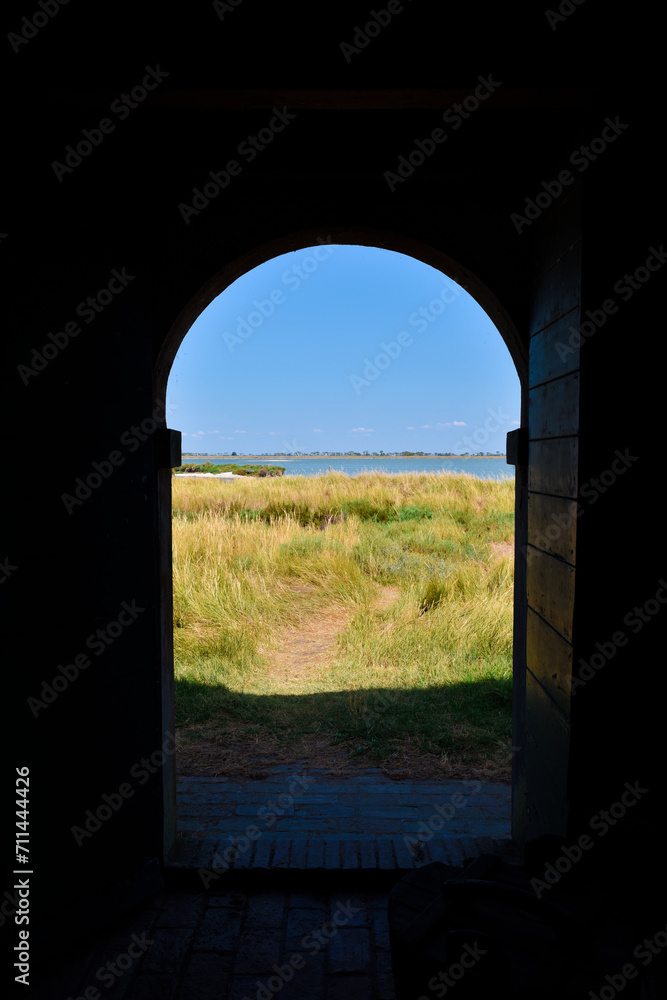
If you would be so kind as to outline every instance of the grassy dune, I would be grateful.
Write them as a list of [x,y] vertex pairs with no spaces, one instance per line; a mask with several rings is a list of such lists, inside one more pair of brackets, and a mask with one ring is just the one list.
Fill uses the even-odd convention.
[[506,778],[511,757],[511,658],[514,483],[443,474],[367,474],[353,477],[332,473],[318,478],[295,477],[226,482],[174,478],[173,503],[176,712],[183,745],[226,748],[243,743],[285,759],[285,754],[355,757],[409,771],[425,760],[455,775],[491,768]]

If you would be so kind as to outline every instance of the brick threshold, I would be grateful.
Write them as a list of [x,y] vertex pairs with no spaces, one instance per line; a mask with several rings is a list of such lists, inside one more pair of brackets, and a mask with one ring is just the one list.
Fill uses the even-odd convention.
[[368,769],[347,777],[316,769],[298,771],[280,766],[258,781],[236,781],[230,778],[179,778],[177,795],[178,835],[164,872],[170,884],[215,884],[253,880],[255,876],[278,885],[301,874],[327,881],[351,872],[369,882],[399,878],[401,874],[438,860],[458,868],[468,859],[489,853],[519,862],[510,834],[511,790],[508,786],[458,781],[396,781],[377,769]]
[[[432,862],[426,860],[408,868],[400,865],[381,867],[329,868],[321,867],[282,867],[206,868],[168,863],[163,867],[164,885],[169,891],[191,891],[253,890],[276,891],[285,889],[324,892],[340,892],[345,885],[360,891],[372,891],[389,892],[396,882],[410,871]],[[434,852],[432,859],[462,868],[467,860],[490,853],[512,864],[520,865],[522,860],[518,848],[511,839],[499,841],[481,837],[471,850],[461,851],[458,844],[452,851]]]

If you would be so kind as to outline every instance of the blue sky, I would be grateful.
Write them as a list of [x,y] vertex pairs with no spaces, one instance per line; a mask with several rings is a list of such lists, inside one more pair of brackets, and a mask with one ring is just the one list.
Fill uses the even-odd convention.
[[349,451],[504,452],[506,433],[520,425],[520,383],[507,348],[491,321],[468,293],[436,269],[401,253],[362,246],[323,245],[278,256],[240,277],[208,306],[185,335],[168,380],[167,407],[169,425],[183,433],[183,451],[209,454]]

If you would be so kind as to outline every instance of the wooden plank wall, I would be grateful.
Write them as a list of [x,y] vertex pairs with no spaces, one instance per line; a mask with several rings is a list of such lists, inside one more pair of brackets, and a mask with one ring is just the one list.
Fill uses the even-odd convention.
[[573,190],[543,223],[530,327],[528,402],[528,525],[525,551],[527,599],[525,716],[526,838],[546,833],[565,836],[567,828],[568,767],[571,729],[569,683],[572,671],[576,563],[580,377],[578,348],[573,349],[569,338],[579,329],[581,286],[580,192]]

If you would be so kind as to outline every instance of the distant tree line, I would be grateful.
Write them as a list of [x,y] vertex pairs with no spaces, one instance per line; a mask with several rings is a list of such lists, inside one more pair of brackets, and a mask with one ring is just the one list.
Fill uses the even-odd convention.
[[[490,452],[481,451],[474,453],[467,452],[463,453],[412,451],[388,452],[381,451],[377,452],[364,451],[360,452],[351,450],[346,452],[334,451],[323,452],[317,451],[307,452],[303,451],[270,453],[265,452],[259,453],[238,453],[238,457],[247,457],[251,458],[258,457],[270,458],[275,457],[448,457],[452,458],[463,457],[504,457],[505,453],[500,451]],[[186,455],[196,457],[209,457],[214,453],[185,452]],[[237,452],[232,452],[230,456],[237,456]]]

